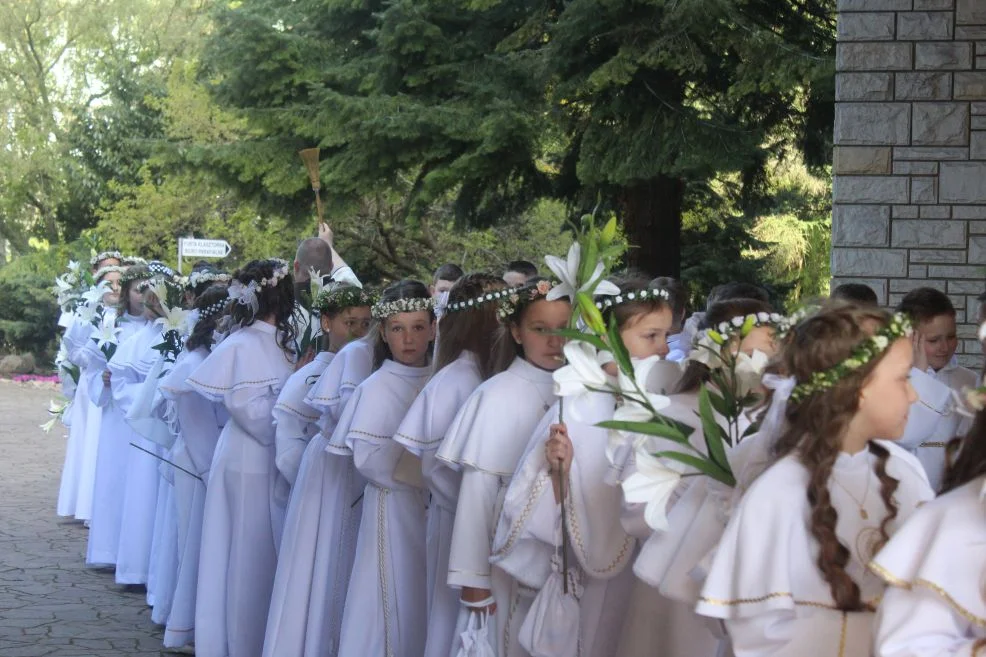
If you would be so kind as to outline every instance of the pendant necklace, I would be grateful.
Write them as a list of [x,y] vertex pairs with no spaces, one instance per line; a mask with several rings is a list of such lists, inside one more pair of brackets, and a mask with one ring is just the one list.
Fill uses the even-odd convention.
[[856,498],[849,490],[846,486],[844,486],[834,475],[830,478],[858,505],[860,516],[863,520],[869,520],[869,515],[865,508],[865,505],[870,485],[870,477],[868,472],[866,479],[866,487],[861,501]]

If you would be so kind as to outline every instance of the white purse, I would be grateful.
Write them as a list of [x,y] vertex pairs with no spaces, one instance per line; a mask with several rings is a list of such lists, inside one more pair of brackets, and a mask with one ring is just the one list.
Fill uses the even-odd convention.
[[566,594],[563,587],[564,578],[561,570],[560,557],[556,545],[556,552],[552,560],[552,572],[535,598],[521,626],[518,638],[521,645],[534,657],[576,657],[579,651],[580,631],[580,608],[579,599],[582,593],[580,572],[576,566],[570,566],[568,572],[569,586]]

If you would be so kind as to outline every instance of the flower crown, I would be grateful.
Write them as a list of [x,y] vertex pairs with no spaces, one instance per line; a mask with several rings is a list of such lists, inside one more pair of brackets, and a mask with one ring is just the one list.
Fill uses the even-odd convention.
[[[784,326],[787,318],[779,313],[761,312],[744,316],[737,316],[725,322],[721,322],[715,327],[707,329],[703,333],[714,342],[720,345],[727,344],[734,336],[746,337],[754,328],[764,326],[780,327]],[[696,342],[704,337],[701,332],[696,338]]]
[[382,320],[397,314],[410,312],[425,311],[432,311],[434,308],[434,300],[430,297],[425,298],[419,297],[411,297],[398,299],[393,301],[379,302],[372,306],[371,311],[371,316],[375,319]]
[[865,340],[853,350],[847,358],[831,368],[813,373],[808,381],[798,384],[793,390],[789,399],[793,402],[800,402],[814,394],[832,388],[843,378],[880,355],[898,339],[911,336],[912,330],[911,320],[903,314],[897,313],[891,319],[888,325]]
[[150,279],[156,275],[149,269],[134,270],[134,267],[128,267],[123,273],[120,280],[120,284],[121,286],[134,281],[140,281]]
[[92,256],[89,261],[90,267],[94,267],[100,262],[107,259],[115,259],[122,262],[123,258],[122,254],[118,251],[104,251]]
[[323,287],[312,302],[312,310],[323,312],[334,308],[339,312],[348,308],[366,306],[373,306],[378,303],[378,296],[372,292],[353,286],[329,286]]
[[542,279],[520,287],[502,291],[497,314],[500,321],[504,323],[525,306],[533,302],[547,297],[548,293],[555,287],[555,283],[546,279]]
[[664,289],[645,288],[638,290],[632,291],[625,293],[621,293],[611,297],[608,296],[595,302],[596,307],[600,310],[604,310],[627,303],[659,298],[670,303],[670,293]]
[[144,258],[137,256],[123,256],[121,259],[122,264],[130,266],[137,265],[145,265],[149,262]]
[[97,281],[107,274],[112,273],[116,273],[125,274],[128,269],[128,266],[114,265],[107,265],[97,270],[92,278]]
[[486,303],[501,300],[519,292],[524,287],[516,287],[514,288],[500,289],[487,292],[473,298],[448,304],[445,308],[445,313],[458,312],[479,307]]
[[230,275],[226,273],[207,271],[193,271],[189,276],[179,278],[178,281],[185,289],[195,288],[204,283],[228,283],[233,279]]

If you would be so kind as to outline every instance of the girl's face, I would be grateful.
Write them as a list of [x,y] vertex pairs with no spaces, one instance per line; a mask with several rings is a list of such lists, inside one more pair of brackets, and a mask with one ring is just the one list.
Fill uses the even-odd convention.
[[129,287],[128,296],[126,300],[127,304],[128,313],[133,316],[138,317],[142,315],[144,311],[143,294],[137,290],[138,285],[134,284]]
[[666,340],[673,325],[673,314],[670,307],[664,307],[659,310],[631,317],[620,330],[620,335],[631,357],[639,359],[643,359],[656,355],[662,358],[666,357],[670,351]]
[[383,326],[383,336],[392,353],[394,360],[405,366],[414,367],[422,367],[427,364],[429,346],[435,336],[433,316],[429,311],[417,311],[397,314],[386,319]]
[[326,315],[321,315],[321,324],[323,332],[329,335],[330,350],[334,352],[339,350],[350,341],[364,337],[368,333],[372,320],[370,307],[365,306],[347,308],[330,318]]
[[775,328],[768,326],[757,326],[752,329],[749,334],[742,339],[739,345],[739,350],[749,356],[752,356],[753,352],[757,350],[765,354],[768,358],[772,358],[776,354],[777,348],[775,340]]
[[118,304],[120,300],[120,284],[121,274],[118,272],[109,272],[102,276],[101,281],[107,281],[110,286],[110,290],[103,294],[102,301],[105,306],[113,306]]
[[552,371],[561,367],[563,363],[563,347],[566,339],[551,333],[567,326],[571,313],[571,307],[568,301],[561,300],[557,301],[537,300],[525,309],[519,322],[509,325],[513,340],[522,347],[525,360],[542,369]]
[[957,349],[957,334],[955,317],[947,314],[942,314],[934,317],[919,324],[918,329],[924,339],[924,347],[929,366],[937,371],[948,365]]
[[909,374],[913,359],[913,350],[909,339],[898,339],[889,347],[886,355],[873,371],[861,389],[859,411],[869,436],[893,440],[899,439],[903,435],[910,407],[918,398],[910,380]]

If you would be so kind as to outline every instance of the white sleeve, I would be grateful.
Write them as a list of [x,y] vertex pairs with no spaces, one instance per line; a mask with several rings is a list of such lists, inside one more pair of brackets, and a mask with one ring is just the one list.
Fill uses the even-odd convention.
[[919,587],[908,590],[892,586],[886,593],[879,607],[875,625],[874,657],[973,657],[976,638],[971,635],[969,623],[954,612],[952,608],[936,594],[924,588]]
[[370,481],[385,487],[393,486],[395,469],[404,451],[403,445],[391,439],[385,440],[352,440],[352,447],[355,468]]
[[466,467],[463,473],[453,531],[449,562],[448,584],[456,588],[467,587],[491,589],[490,543],[495,527],[495,509],[501,481],[498,476]]
[[226,392],[223,403],[232,419],[253,438],[263,445],[268,446],[274,443],[275,433],[272,414],[272,410],[277,398],[277,392],[268,386],[260,387],[242,388]]
[[346,265],[333,270],[331,274],[332,279],[338,282],[347,284],[361,289],[363,286],[361,282],[355,274],[355,273],[350,266]]
[[843,612],[799,606],[796,611],[779,610],[740,619],[725,620],[725,625],[732,642],[735,657],[832,657],[869,655],[872,642],[873,612]]
[[907,424],[903,435],[897,442],[900,446],[912,452],[935,433],[938,423],[952,412],[952,391],[947,385],[925,372],[912,367],[911,374],[911,381],[920,399],[910,406]]
[[303,454],[310,438],[307,430],[309,423],[292,413],[275,406],[272,413],[276,421],[275,438],[275,463],[277,468],[288,482],[293,486],[296,480]]

